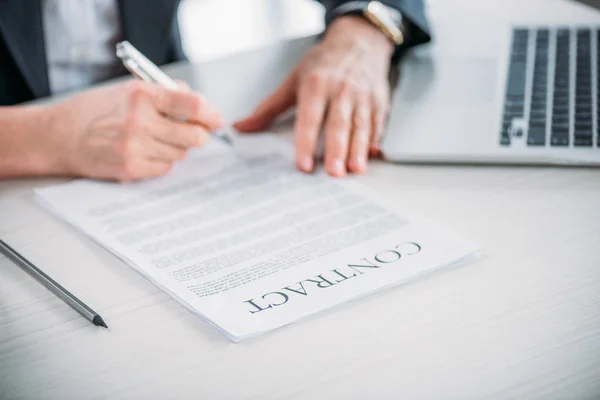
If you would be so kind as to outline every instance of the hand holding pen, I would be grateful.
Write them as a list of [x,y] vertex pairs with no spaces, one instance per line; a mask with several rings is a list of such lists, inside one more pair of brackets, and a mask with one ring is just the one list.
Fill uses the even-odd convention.
[[53,175],[83,177],[115,181],[129,181],[157,177],[168,173],[176,163],[184,158],[190,149],[203,146],[209,139],[210,133],[224,128],[225,124],[218,110],[200,95],[189,90],[181,90],[178,86],[170,89],[163,87],[161,82],[151,83],[136,79],[92,88],[76,94],[60,102],[41,106],[33,106],[27,109],[29,114],[44,127],[44,135],[25,136],[24,141],[30,150],[26,163],[29,173],[43,175]]
[[136,79],[90,89],[57,104],[39,109],[48,113],[47,134],[41,135],[36,144],[40,147],[39,156],[31,161],[33,166],[38,165],[40,157],[49,158],[43,163],[49,167],[44,174],[79,176],[98,179],[125,182],[157,177],[167,174],[177,162],[185,158],[190,149],[201,147],[211,138],[209,133],[223,128],[225,124],[218,110],[199,95],[189,90],[174,90]]
[[[177,91],[188,88],[180,86],[158,67],[137,50],[136,48],[127,41],[123,41],[116,45],[116,55],[120,58],[124,65],[133,75],[146,82],[156,84],[166,89]],[[219,114],[199,95],[197,95],[197,104],[193,105],[201,112],[204,111],[208,113]],[[233,144],[233,139],[226,131],[222,130],[213,132],[217,137],[229,144]],[[187,120],[183,116],[168,114],[168,116],[181,120],[181,122],[198,123],[202,123],[202,121]]]

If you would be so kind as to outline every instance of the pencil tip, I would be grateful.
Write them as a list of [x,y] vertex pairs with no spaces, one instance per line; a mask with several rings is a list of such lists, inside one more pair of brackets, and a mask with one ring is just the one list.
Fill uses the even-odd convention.
[[108,328],[108,327],[104,321],[101,316],[97,315],[93,318],[93,323],[97,326],[102,326],[100,327]]

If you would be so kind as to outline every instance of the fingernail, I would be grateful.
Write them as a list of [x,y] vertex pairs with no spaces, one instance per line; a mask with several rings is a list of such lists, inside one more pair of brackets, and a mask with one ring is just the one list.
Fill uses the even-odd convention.
[[312,158],[307,156],[306,157],[302,157],[299,161],[299,165],[302,170],[306,172],[312,172],[314,166],[314,162]]
[[237,130],[243,132],[247,130],[249,126],[248,121],[247,119],[243,119],[245,120],[238,121],[233,124],[232,127]]
[[366,170],[367,166],[367,162],[365,158],[361,157],[360,157],[356,159],[356,166],[359,172],[363,172]]
[[377,145],[372,145],[369,151],[370,155],[373,157],[380,157],[381,155],[381,151],[379,146]]
[[345,173],[345,165],[343,161],[339,159],[333,161],[332,166],[332,171],[334,175],[339,176],[343,176]]
[[202,132],[197,135],[197,141],[196,146],[199,147],[203,145],[207,140],[207,134]]

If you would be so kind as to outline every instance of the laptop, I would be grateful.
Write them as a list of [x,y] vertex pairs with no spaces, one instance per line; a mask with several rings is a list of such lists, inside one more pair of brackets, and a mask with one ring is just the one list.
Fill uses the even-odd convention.
[[457,23],[432,45],[418,48],[404,59],[390,114],[388,131],[381,145],[386,160],[397,162],[523,164],[544,164],[600,166],[600,25],[547,25],[499,27],[461,27]]

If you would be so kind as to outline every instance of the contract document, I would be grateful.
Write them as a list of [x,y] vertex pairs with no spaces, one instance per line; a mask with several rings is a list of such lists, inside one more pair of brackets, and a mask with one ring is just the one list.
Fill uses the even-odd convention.
[[82,180],[36,190],[37,199],[49,210],[120,258],[194,313],[206,319],[231,340],[238,341],[264,333],[353,299],[466,260],[477,252],[477,246],[448,229],[404,213],[396,204],[389,204],[372,190],[346,179],[329,178],[324,173],[302,174],[294,168],[292,146],[270,134],[237,138],[235,150],[216,141],[193,152],[167,176],[153,180],[124,184]]

